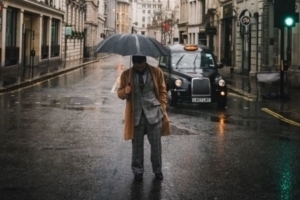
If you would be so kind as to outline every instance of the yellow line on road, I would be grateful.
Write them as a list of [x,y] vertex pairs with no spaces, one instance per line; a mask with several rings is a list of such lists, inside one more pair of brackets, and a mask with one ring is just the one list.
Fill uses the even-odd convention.
[[281,115],[270,110],[266,108],[262,108],[261,110],[271,115],[280,120],[293,125],[298,126],[300,127],[300,123],[296,122],[286,118]]
[[248,101],[254,101],[254,100],[245,96],[240,95],[229,92],[228,94],[231,96],[234,96],[242,98]]

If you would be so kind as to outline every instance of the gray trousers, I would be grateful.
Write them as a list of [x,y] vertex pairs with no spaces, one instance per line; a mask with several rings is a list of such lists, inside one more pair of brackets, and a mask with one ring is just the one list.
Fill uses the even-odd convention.
[[148,123],[148,122],[144,114],[142,113],[139,125],[135,126],[134,129],[134,134],[135,132],[134,138],[132,141],[132,169],[134,174],[139,174],[144,173],[144,135],[147,134],[147,137],[151,147],[151,157],[152,169],[154,173],[161,173],[162,171],[162,161],[161,156],[162,152],[161,147],[161,139],[162,123],[161,119],[158,123],[152,125]]

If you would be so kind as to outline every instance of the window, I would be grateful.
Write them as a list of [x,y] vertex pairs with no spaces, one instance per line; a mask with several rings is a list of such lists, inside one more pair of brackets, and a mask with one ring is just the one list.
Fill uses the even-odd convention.
[[172,56],[172,67],[176,68],[177,69],[192,69],[192,68],[196,70],[198,69],[209,68],[213,68],[215,67],[214,60],[212,54],[206,53],[201,53],[197,52],[193,53],[191,52],[189,53],[173,53]]
[[51,36],[52,36],[51,40],[51,44],[53,45],[56,44],[54,45],[58,44],[58,36],[59,32],[58,34],[59,29],[58,31],[59,25],[59,21],[56,19],[52,19],[52,29]]
[[148,10],[148,14],[150,14],[151,10]]
[[48,18],[44,16],[43,15],[42,24],[42,28],[43,26],[42,31],[43,31],[42,36],[42,45],[47,45],[48,35]]
[[145,31],[142,31],[141,34],[144,35],[145,35]]
[[142,21],[145,22],[145,17],[142,17]]
[[142,28],[145,28],[145,24],[142,24]]
[[53,18],[52,20],[51,35],[51,55],[52,57],[57,56],[59,56],[60,48],[59,43],[58,39],[59,41],[59,20]]
[[142,10],[142,13],[145,13],[145,10]]
[[163,56],[159,58],[159,66],[163,68],[168,68],[168,63],[169,57],[167,56]]
[[7,8],[7,17],[6,34],[6,46],[11,47],[15,47],[16,45],[16,41],[17,23],[17,9],[11,8]]
[[48,29],[49,18],[45,16],[43,16],[42,21],[42,39],[41,54],[41,58],[44,59],[48,58],[49,54],[49,50],[48,37],[48,31],[49,27]]
[[19,57],[19,47],[16,46],[17,40],[16,42],[17,36],[17,18],[18,10],[13,8],[8,7],[7,10],[7,19],[5,39],[6,40],[5,57],[5,66],[14,65],[18,63]]

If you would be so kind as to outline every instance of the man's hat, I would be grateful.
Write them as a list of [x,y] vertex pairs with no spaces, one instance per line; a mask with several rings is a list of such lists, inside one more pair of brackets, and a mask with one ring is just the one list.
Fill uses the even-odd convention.
[[145,61],[146,61],[146,56],[132,56],[132,62],[135,63],[141,63]]

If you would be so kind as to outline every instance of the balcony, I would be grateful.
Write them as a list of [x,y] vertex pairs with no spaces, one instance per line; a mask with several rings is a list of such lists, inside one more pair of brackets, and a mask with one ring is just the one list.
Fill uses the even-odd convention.
[[19,47],[6,47],[5,52],[5,66],[16,65],[18,63],[19,57]]

